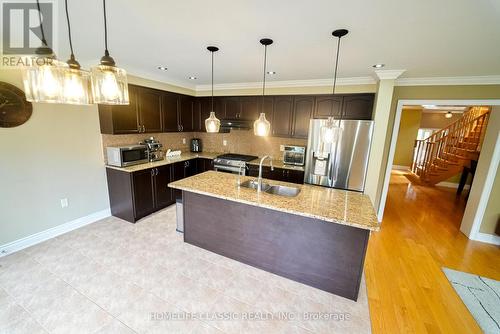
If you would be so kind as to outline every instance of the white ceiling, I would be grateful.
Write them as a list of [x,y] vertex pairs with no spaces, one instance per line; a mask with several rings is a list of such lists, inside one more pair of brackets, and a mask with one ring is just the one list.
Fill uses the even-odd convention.
[[[213,44],[221,48],[215,57],[216,83],[257,82],[261,80],[263,48],[259,43],[259,38],[270,37],[276,42],[268,48],[268,69],[278,73],[268,79],[277,81],[324,79],[332,77],[335,42],[330,31],[339,28],[349,29],[350,33],[342,39],[339,76],[343,78],[373,76],[372,64],[385,63],[385,69],[406,69],[403,78],[500,75],[500,1],[496,0],[398,0],[347,0],[213,0],[209,1],[181,0],[107,0],[109,36],[109,50],[119,66],[125,68],[129,73],[156,80],[192,87],[210,83],[210,55],[205,46]],[[103,52],[102,0],[69,0],[75,54],[85,68],[97,63]],[[67,60],[68,52],[63,1],[58,0],[58,57]],[[168,71],[163,72],[157,69],[158,65],[168,66]],[[187,80],[190,75],[196,76],[198,81]]]

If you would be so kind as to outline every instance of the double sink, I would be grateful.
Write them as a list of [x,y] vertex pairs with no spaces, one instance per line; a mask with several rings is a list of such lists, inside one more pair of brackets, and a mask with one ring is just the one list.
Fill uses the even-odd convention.
[[[271,194],[288,197],[294,197],[298,195],[301,189],[297,187],[292,187],[280,185],[272,185],[266,182],[262,182],[261,187],[261,191]],[[258,180],[247,180],[240,184],[241,187],[244,187],[257,190],[258,188]]]

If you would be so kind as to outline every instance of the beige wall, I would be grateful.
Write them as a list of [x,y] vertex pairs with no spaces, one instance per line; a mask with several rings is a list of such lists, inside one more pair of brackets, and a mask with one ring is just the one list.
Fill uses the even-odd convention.
[[422,111],[419,109],[404,109],[402,112],[401,119],[395,152],[393,164],[401,166],[411,166],[413,159],[413,151],[415,139],[416,139],[422,116]]
[[[0,197],[0,246],[10,242],[96,212],[109,208],[109,204],[102,155],[98,115],[96,106],[76,106],[34,103],[32,117],[23,125],[13,128],[0,128],[0,150],[1,154],[0,173],[1,184]],[[19,70],[2,70],[0,74],[0,81],[11,83],[23,89]],[[63,198],[68,198],[69,206],[63,209],[59,201]]]
[[[390,114],[387,133],[383,141],[374,141],[371,145],[383,146],[383,159],[384,163],[378,172],[377,203],[380,202],[387,163],[392,133],[397,105],[399,100],[407,99],[422,100],[444,100],[455,99],[459,100],[476,99],[500,99],[500,85],[459,85],[455,86],[396,86],[392,98],[392,103],[390,109]],[[488,131],[492,131],[488,126]]]
[[489,199],[484,215],[483,221],[480,227],[480,232],[490,234],[494,234],[496,227],[500,222],[500,169],[497,165],[497,170],[496,175],[490,195]]
[[455,113],[451,118],[446,118],[443,113],[428,113],[426,112],[422,114],[420,125],[420,128],[429,128],[440,129],[444,128],[449,125],[461,118],[462,114]]

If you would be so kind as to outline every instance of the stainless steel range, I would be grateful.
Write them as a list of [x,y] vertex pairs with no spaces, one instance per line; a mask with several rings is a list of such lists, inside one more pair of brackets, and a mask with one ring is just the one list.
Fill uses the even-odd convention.
[[229,153],[227,154],[219,155],[214,160],[214,170],[218,171],[237,174],[246,175],[246,170],[247,170],[246,166],[247,162],[259,158],[255,156]]

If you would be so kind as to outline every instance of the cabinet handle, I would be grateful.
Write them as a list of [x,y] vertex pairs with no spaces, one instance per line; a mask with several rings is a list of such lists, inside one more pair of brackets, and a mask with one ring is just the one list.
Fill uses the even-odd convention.
[[183,131],[183,125],[181,123],[181,131]]
[[159,171],[156,167],[156,175],[160,174],[159,173]]
[[151,173],[150,171],[152,177],[153,175],[154,177],[154,169],[151,169]]
[[146,132],[145,125],[142,125],[143,134],[144,133]]

